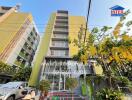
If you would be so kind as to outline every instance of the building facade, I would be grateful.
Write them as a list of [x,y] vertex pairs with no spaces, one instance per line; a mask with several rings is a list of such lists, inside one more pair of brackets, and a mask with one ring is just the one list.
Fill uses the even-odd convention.
[[[96,74],[90,64],[88,64],[84,65],[84,64],[73,60],[73,56],[77,54],[79,49],[78,48],[74,43],[73,44],[74,39],[78,39],[78,36],[81,30],[81,29],[85,29],[86,23],[85,17],[81,16],[73,16],[69,15],[68,11],[60,10],[56,11],[58,12],[52,14],[46,27],[45,32],[42,38],[41,39],[40,46],[38,50],[39,53],[37,54],[33,69],[31,77],[29,81],[29,85],[32,86],[36,86],[39,82],[41,80],[45,79],[50,81],[51,85],[51,91],[63,91],[67,90],[65,83],[66,82],[66,78],[71,77],[75,77],[78,81],[79,83],[79,79],[81,75],[85,75],[94,73]],[[81,89],[80,91],[81,83],[75,90],[76,93],[81,94]],[[88,31],[87,34],[87,38],[89,34],[89,32]],[[100,67],[97,67],[97,71],[98,69]],[[85,34],[81,35],[84,36],[84,35]]]
[[78,38],[78,34],[80,30],[80,26],[81,27],[85,28],[86,24],[85,17],[81,16],[70,16],[68,12],[69,11],[59,10],[57,12],[52,14],[47,25],[46,30],[45,28],[45,33],[42,38],[40,44],[39,50],[38,51],[39,53],[37,54],[33,69],[33,71],[30,79],[29,82],[30,85],[33,86],[39,82],[39,80],[44,79],[49,79],[51,82],[53,86],[52,87],[53,90],[65,90],[65,85],[61,85],[65,83],[65,79],[68,77],[75,76],[74,73],[70,74],[76,69],[79,69],[81,71],[79,72],[74,72],[80,74],[84,73],[83,68],[80,63],[78,68],[76,66],[72,66],[77,64],[79,63],[71,61],[73,56],[78,53],[78,47],[73,44],[74,43],[69,43],[69,38],[71,42],[72,41]]
[[38,31],[34,22],[31,14],[30,13],[26,13],[20,12],[18,10],[19,6],[18,5],[14,7],[9,7],[1,6],[0,9],[0,61],[1,61],[10,65],[14,67],[14,68],[25,67],[30,67],[34,58],[35,53],[37,49],[37,47],[39,43],[40,38],[38,34]]

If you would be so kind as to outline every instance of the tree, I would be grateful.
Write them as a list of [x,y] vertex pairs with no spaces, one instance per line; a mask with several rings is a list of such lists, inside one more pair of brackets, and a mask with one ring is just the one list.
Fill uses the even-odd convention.
[[[98,61],[99,65],[100,63],[102,67],[107,80],[108,80],[109,85],[109,89],[110,88],[114,90],[112,85],[113,77],[116,76],[120,76],[127,75],[125,76],[131,75],[132,67],[131,68],[132,56],[132,36],[131,36],[126,33],[130,32],[130,29],[132,25],[132,21],[128,21],[125,25],[124,22],[124,21],[129,13],[131,12],[128,9],[120,19],[115,28],[110,27],[108,26],[104,26],[104,27],[100,29],[96,27],[89,33],[89,37],[87,38],[85,43],[79,42],[83,38],[79,38],[73,41],[73,42],[79,49],[78,54],[73,57],[78,58],[78,60],[84,62],[82,63],[87,63],[90,58],[93,58]],[[126,27],[125,31],[121,31],[121,29],[124,25]],[[81,35],[83,34],[83,30],[81,34],[79,33],[77,33]],[[129,76],[128,78],[130,78]]]
[[[66,83],[66,88],[71,90],[73,96],[73,94],[73,90],[78,86],[78,82],[76,78],[66,78],[66,82],[65,85]],[[72,100],[73,100],[73,97],[72,95]]]
[[13,80],[20,81],[28,81],[30,77],[32,69],[31,67],[23,67],[25,68],[20,68],[13,76]]
[[41,91],[40,100],[44,100],[45,96],[47,96],[48,92],[48,91],[50,88],[50,82],[47,80],[41,80],[39,84],[38,90],[39,89]]
[[13,75],[14,71],[13,67],[7,64],[5,64],[5,63],[0,61],[0,73],[2,74]]

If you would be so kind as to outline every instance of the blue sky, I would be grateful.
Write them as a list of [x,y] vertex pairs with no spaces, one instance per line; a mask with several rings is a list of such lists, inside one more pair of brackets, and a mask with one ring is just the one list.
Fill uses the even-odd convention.
[[[71,16],[72,15],[86,16],[87,12],[87,10],[88,0],[0,0],[0,5],[10,6],[14,6],[19,3],[21,4],[21,6],[20,11],[24,12],[28,12],[32,13],[34,19],[40,32],[43,32],[47,22],[48,22],[49,17],[51,13],[57,11],[55,10],[61,9],[68,10]],[[130,9],[132,12],[132,6],[131,8],[132,2],[132,0],[92,0],[92,4],[90,16],[89,21],[89,26],[90,28],[95,27],[107,25],[112,26],[117,25],[115,24],[119,21],[119,17],[111,17],[110,13],[110,9],[109,8],[116,5],[119,5],[125,8],[125,10]],[[132,14],[127,18],[132,20]]]

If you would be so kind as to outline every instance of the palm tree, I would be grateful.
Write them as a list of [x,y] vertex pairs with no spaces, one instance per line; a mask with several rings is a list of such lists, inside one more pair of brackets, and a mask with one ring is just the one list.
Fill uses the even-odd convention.
[[68,78],[67,77],[66,81],[65,85],[66,83],[66,88],[71,90],[72,94],[72,100],[73,100],[73,90],[78,86],[78,82],[76,78]]
[[50,90],[50,82],[47,80],[41,80],[39,84],[39,90],[41,91],[40,100],[45,100],[43,99],[47,96],[48,92],[49,88]]

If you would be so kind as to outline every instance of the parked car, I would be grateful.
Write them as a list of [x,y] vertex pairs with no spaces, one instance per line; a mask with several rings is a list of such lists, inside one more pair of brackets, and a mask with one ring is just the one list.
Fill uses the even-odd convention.
[[0,84],[0,86],[2,85],[4,84]]
[[5,84],[4,84],[0,86],[0,100],[14,100],[18,99],[22,97],[24,97],[24,96],[27,92],[29,90],[25,89],[27,87],[27,83],[25,82],[10,82]]

